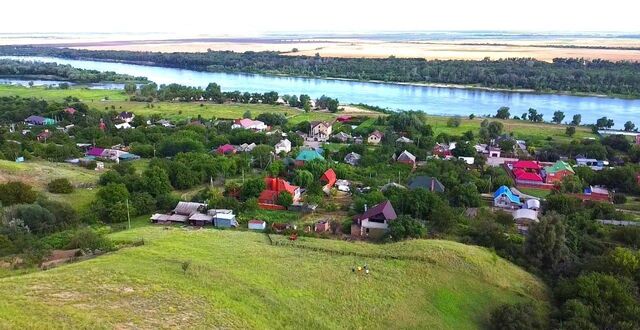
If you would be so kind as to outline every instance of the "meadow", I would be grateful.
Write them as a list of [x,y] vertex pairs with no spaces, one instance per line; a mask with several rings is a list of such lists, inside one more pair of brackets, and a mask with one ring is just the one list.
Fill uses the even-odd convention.
[[[475,329],[486,324],[490,311],[503,302],[536,301],[544,307],[548,303],[546,287],[532,275],[500,258],[486,249],[447,241],[421,240],[385,245],[304,238],[296,243],[306,247],[270,245],[266,234],[210,229],[194,230],[173,227],[169,230],[154,226],[143,226],[110,235],[114,240],[127,241],[144,238],[145,246],[127,248],[86,261],[70,264],[46,271],[8,277],[0,279],[0,328],[271,328],[390,328]],[[366,264],[371,269],[370,275],[352,272],[352,268]],[[342,253],[320,252],[308,247],[321,246]],[[181,267],[185,261],[191,262],[185,273]],[[357,252],[359,256],[349,255],[344,252]],[[271,235],[276,239],[287,239]]]

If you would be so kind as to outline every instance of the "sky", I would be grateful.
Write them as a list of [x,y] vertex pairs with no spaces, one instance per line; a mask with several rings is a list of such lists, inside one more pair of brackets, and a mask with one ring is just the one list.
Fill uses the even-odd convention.
[[255,35],[272,32],[352,32],[462,30],[538,31],[607,31],[640,32],[640,21],[638,17],[640,2],[633,0],[610,0],[606,1],[582,0],[547,0],[527,1],[485,0],[449,0],[434,2],[425,0],[361,1],[339,0],[306,1],[294,0],[259,0],[205,1],[190,0],[172,1],[122,0],[96,1],[58,0],[31,0],[27,1],[7,1],[0,12],[0,33],[107,32],[114,33],[171,32],[181,34],[236,35]]

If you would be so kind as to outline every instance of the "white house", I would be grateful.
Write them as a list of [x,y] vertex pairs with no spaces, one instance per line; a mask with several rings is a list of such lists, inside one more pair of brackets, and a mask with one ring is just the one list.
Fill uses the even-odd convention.
[[113,125],[118,129],[130,129],[134,127],[130,125],[129,122],[124,122],[122,123]]
[[283,139],[275,145],[275,152],[276,154],[280,154],[281,152],[288,153],[290,152],[292,147],[291,143],[292,142],[287,139]]
[[251,230],[256,230],[261,231],[266,229],[266,222],[261,220],[256,220],[255,218],[254,220],[250,220],[248,223],[248,229]]
[[263,131],[268,129],[268,126],[263,122],[258,120],[254,120],[247,118],[243,118],[245,119],[241,119],[235,120],[234,124],[232,125],[232,129],[236,129],[240,128],[245,129],[259,131]]

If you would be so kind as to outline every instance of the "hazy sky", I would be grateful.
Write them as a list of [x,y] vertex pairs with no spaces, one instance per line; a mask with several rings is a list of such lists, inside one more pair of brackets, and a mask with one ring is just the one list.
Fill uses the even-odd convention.
[[347,31],[351,32],[421,30],[501,30],[582,31],[627,31],[640,32],[640,3],[636,0],[612,0],[604,1],[582,0],[540,0],[536,1],[476,0],[412,1],[406,0],[374,1],[324,0],[320,1],[280,0],[257,0],[206,1],[186,0],[176,1],[110,0],[106,1],[34,0],[7,1],[0,4],[0,32],[163,32],[221,34],[253,34],[266,32],[289,31],[299,32],[310,31]]

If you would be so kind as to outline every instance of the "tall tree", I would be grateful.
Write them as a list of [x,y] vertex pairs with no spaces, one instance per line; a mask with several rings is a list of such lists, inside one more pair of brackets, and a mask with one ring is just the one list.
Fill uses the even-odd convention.
[[498,109],[496,114],[495,117],[501,119],[509,119],[510,117],[510,108],[508,107],[503,106]]
[[571,125],[575,126],[579,126],[581,122],[581,116],[580,114],[576,114],[574,115],[572,120]]
[[569,251],[566,245],[565,228],[564,221],[565,217],[555,213],[551,213],[542,217],[539,223],[532,225],[529,230],[529,234],[525,242],[525,252],[533,265],[545,270],[556,270],[561,263],[567,260]]
[[553,115],[552,121],[557,124],[560,124],[565,117],[565,116],[564,112],[560,111],[555,111]]

